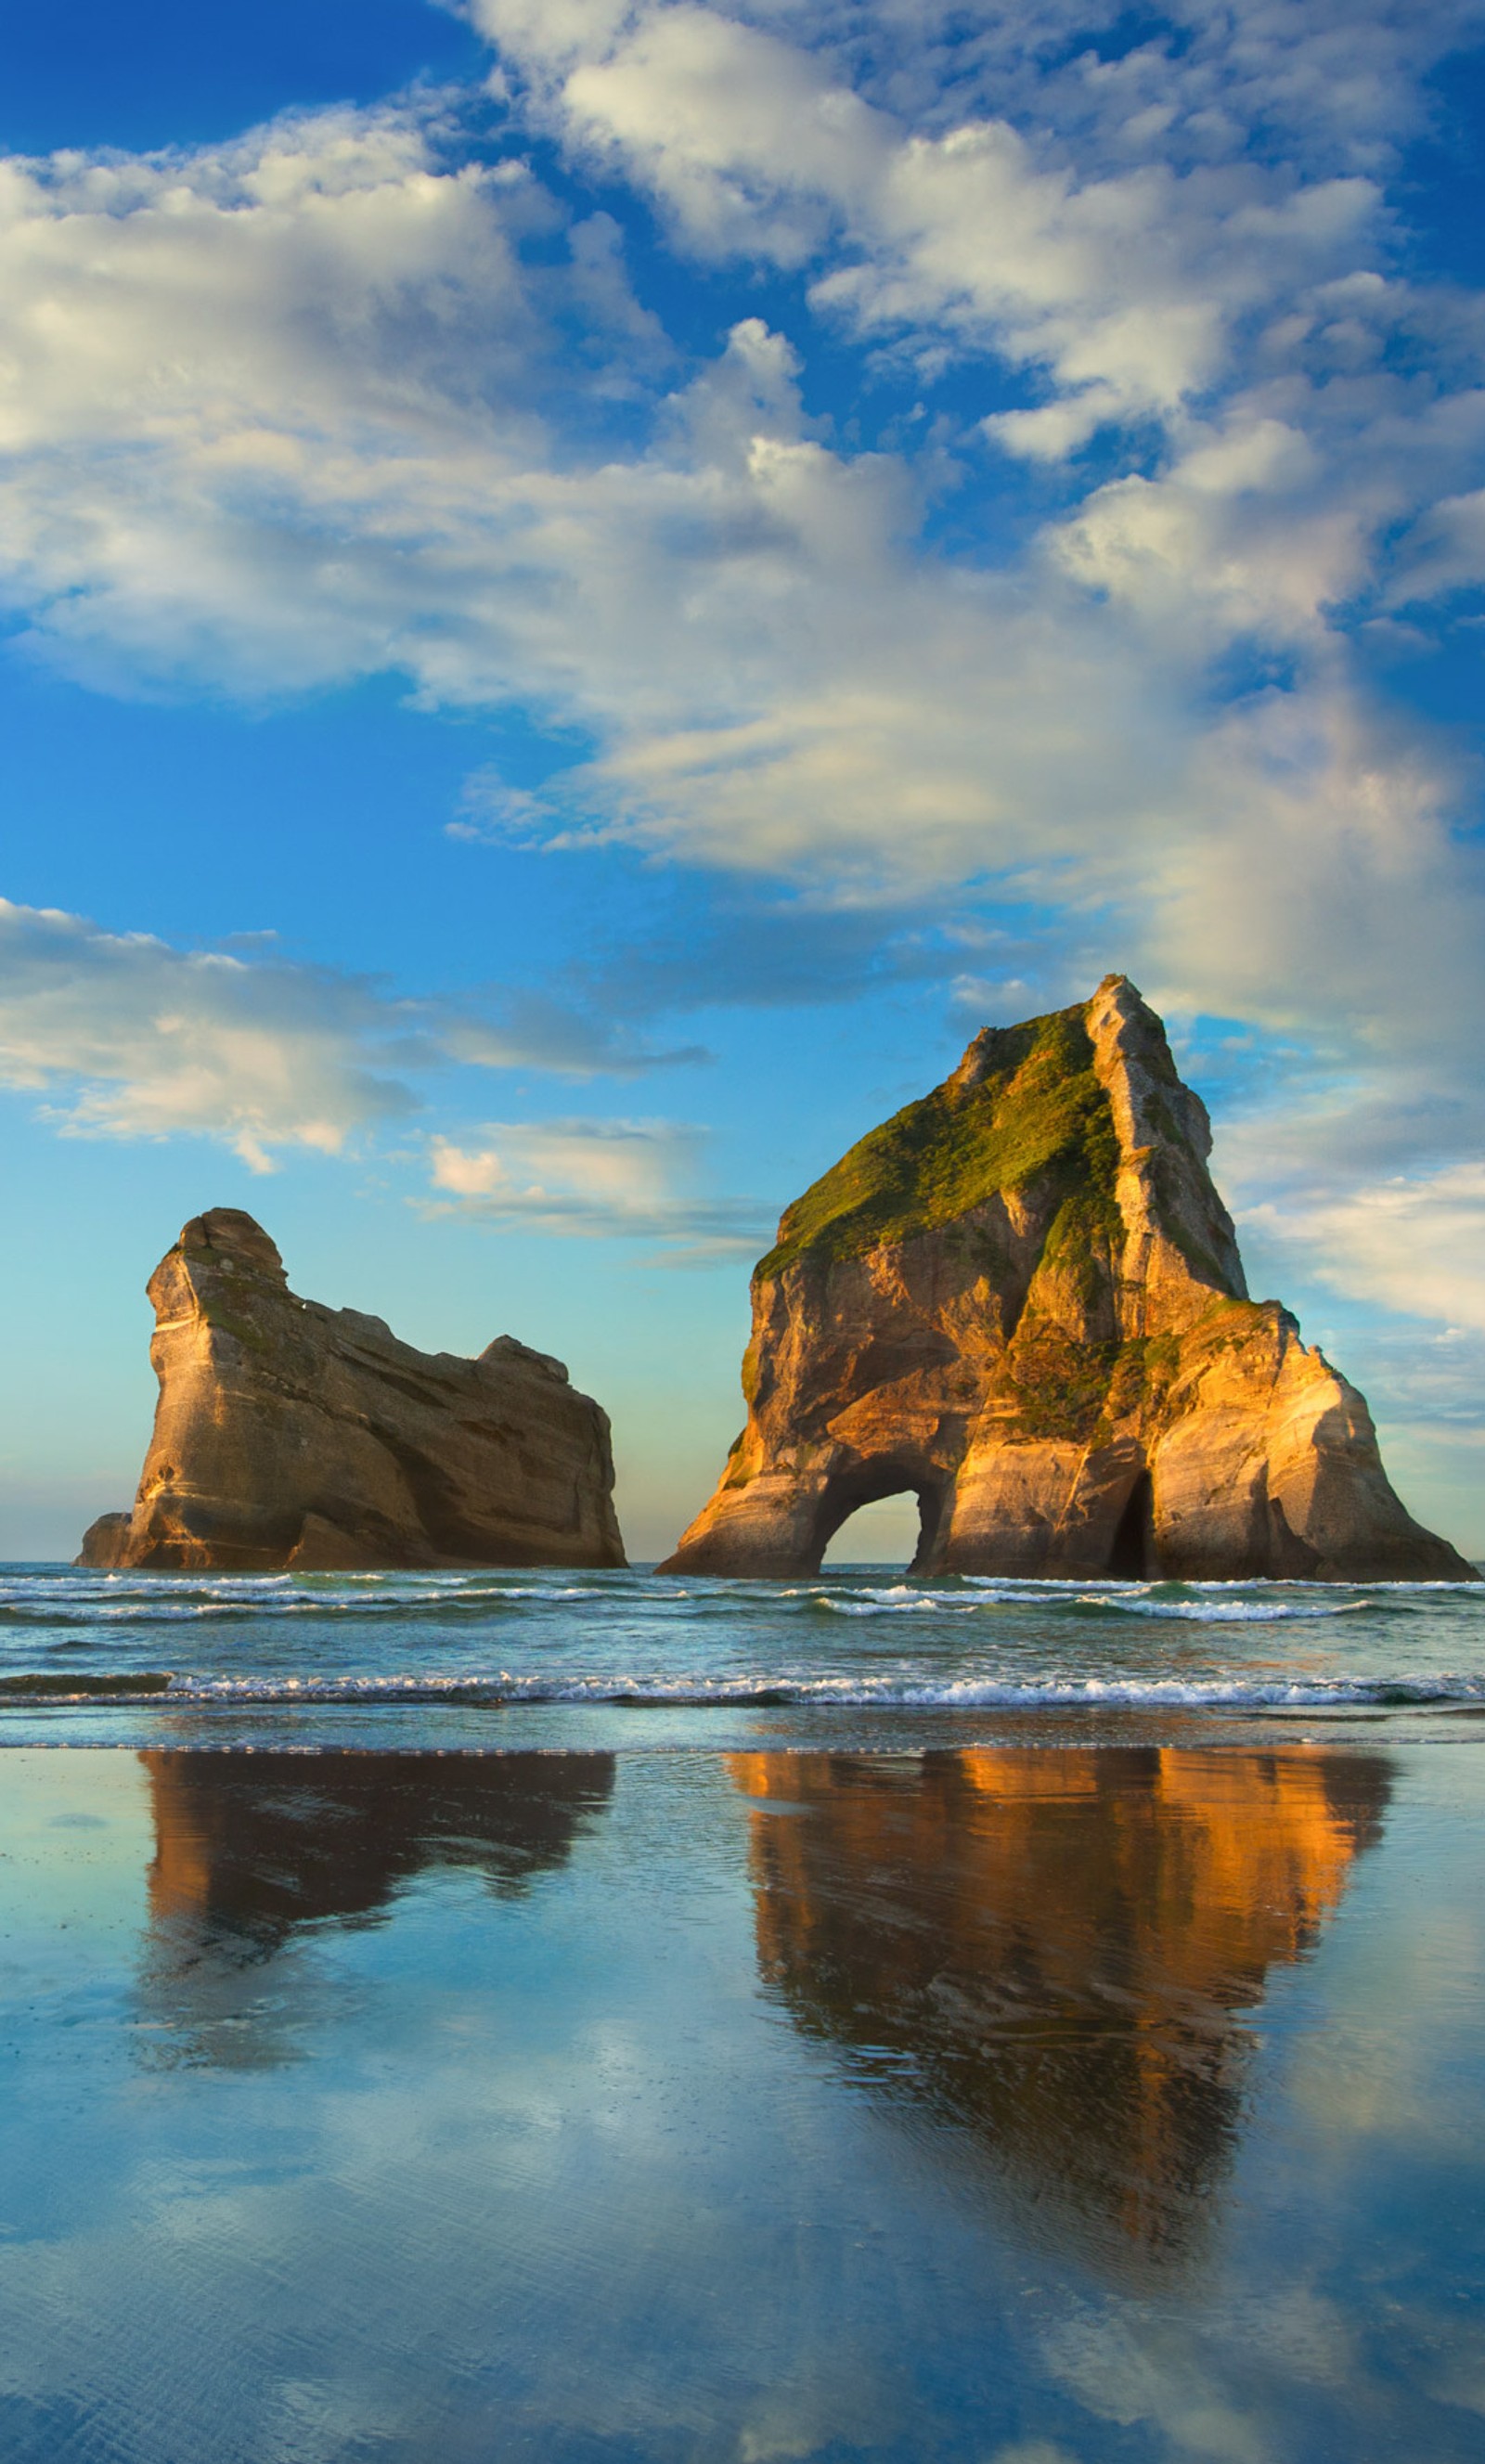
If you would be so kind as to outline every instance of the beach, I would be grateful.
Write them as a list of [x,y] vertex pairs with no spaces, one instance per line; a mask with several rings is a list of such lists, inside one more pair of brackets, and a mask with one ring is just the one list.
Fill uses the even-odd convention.
[[[0,2431],[17,2464],[82,2454],[146,2464],[350,2464],[350,2459],[931,2456],[1032,2464],[1119,2458],[1472,2457],[1485,2403],[1481,2336],[1485,1771],[1476,1744],[1481,1593],[1362,1606],[1271,1596],[1269,1619],[1082,1612],[1136,1630],[1111,1701],[1022,1700],[1030,1621],[1072,1613],[844,1573],[821,1577],[812,1624],[852,1634],[857,1701],[820,1699],[832,1666],[781,1593],[703,1588],[689,1623],[644,1575],[593,1577],[586,1608],[537,1601],[492,1653],[489,1608],[424,1630],[424,1698],[392,1687],[419,1647],[416,1614],[368,1618],[320,1699],[295,1704],[282,1630],[227,1583],[154,1582],[155,1619],[111,1661],[160,1664],[161,1623],[215,1628],[179,1700],[7,1701],[0,1775],[0,2040],[6,2058]],[[1005,1661],[980,1705],[925,1702],[935,1655],[979,1618],[966,1657]],[[12,1574],[61,1611],[148,1608],[144,1583]],[[752,1685],[698,1703],[696,1678],[735,1659],[750,1636]],[[901,1627],[892,1700],[875,1631]],[[1202,1607],[1174,1587],[1144,1587],[1146,1609]]]

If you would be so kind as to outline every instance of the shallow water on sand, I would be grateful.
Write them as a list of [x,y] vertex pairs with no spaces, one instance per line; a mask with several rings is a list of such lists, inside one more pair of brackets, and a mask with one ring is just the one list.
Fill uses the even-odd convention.
[[1400,1745],[1385,1725],[1339,1745],[1219,1746],[1193,1724],[1185,1744],[815,1752],[766,1744],[725,1754],[684,1743],[567,1752],[335,1751],[302,1712],[247,1755],[173,1749],[0,1754],[0,2453],[19,2464],[457,2464],[464,2460],[946,2458],[946,2464],[1307,2464],[1477,2456],[1485,2422],[1485,1761],[1474,1745]]
[[923,1583],[863,1568],[782,1585],[530,1573],[272,1578],[109,1575],[57,1567],[0,1569],[0,2453],[10,2464],[664,2464],[682,2459],[948,2458],[948,2464],[1319,2464],[1474,2457],[1485,2425],[1485,1587]]

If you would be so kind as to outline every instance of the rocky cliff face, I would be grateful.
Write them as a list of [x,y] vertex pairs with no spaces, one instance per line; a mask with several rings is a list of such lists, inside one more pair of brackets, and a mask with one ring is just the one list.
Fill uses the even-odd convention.
[[101,1516],[85,1537],[80,1563],[127,1567],[324,1570],[475,1565],[620,1566],[626,1561],[612,1504],[612,1466],[608,1416],[570,1385],[563,1364],[501,1335],[477,1359],[425,1354],[399,1341],[380,1319],[302,1300],[289,1290],[277,1248],[248,1214],[218,1208],[189,1221],[147,1286],[158,1319],[150,1353],[161,1384],[154,1432],[132,1514]]
[[1408,1516],[1385,1479],[1367,1406],[1276,1303],[1250,1301],[1231,1222],[1206,1169],[1211,1133],[1201,1100],[1179,1081],[1160,1021],[1124,977],[1109,977],[1087,1004],[976,1037],[949,1080],[865,1138],[788,1210],[753,1280],[753,1332],[742,1369],[749,1417],[711,1502],[684,1535],[665,1571],[786,1576],[816,1572],[832,1533],[861,1505],[906,1490],[919,1496],[922,1529],[914,1570],[1022,1575],[1347,1579],[1470,1576],[1474,1569]]

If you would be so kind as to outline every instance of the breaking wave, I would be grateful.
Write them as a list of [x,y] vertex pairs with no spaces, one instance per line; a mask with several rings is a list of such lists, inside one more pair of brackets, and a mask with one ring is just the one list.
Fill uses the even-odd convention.
[[151,1574],[0,1567],[0,1739],[11,1715],[107,1703],[167,1711],[239,1706],[414,1705],[837,1706],[875,1712],[1171,1711],[1251,1714],[1485,1705],[1485,1580],[1408,1584],[1198,1583],[904,1576],[831,1568],[816,1578],[783,1583],[540,1570],[317,1575]]
[[68,1681],[20,1676],[0,1680],[0,1695],[13,1702],[148,1702],[156,1706],[402,1703],[667,1705],[680,1706],[835,1704],[850,1707],[974,1708],[1162,1707],[1247,1711],[1276,1708],[1403,1707],[1411,1705],[1485,1705],[1485,1677],[1454,1675],[1252,1680],[1059,1676],[1025,1683],[968,1677],[940,1681],[875,1679],[836,1673],[693,1672],[647,1676],[575,1672],[552,1678],[527,1673],[260,1678],[179,1678],[168,1672],[75,1672]]

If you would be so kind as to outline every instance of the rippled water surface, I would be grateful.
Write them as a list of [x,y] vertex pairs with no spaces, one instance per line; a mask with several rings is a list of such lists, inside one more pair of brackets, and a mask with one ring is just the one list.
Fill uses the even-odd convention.
[[251,1577],[108,1574],[58,1567],[0,1572],[0,1716],[14,1722],[35,1707],[151,1700],[162,1712],[346,1705],[757,1706],[890,1711],[1344,1712],[1485,1705],[1485,1583],[1398,1585],[1048,1583],[970,1578],[926,1583],[865,1569],[787,1584],[664,1578],[649,1573],[502,1573]]

